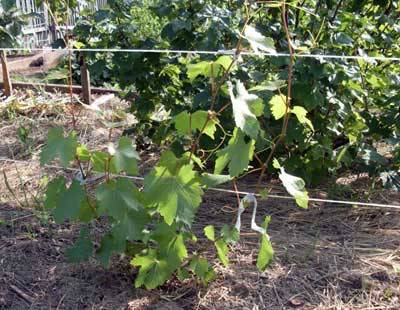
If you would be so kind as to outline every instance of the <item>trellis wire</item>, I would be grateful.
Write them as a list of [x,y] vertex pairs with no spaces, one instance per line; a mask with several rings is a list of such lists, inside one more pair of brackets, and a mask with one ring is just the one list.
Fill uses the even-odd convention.
[[[97,48],[84,48],[80,49],[70,48],[59,49],[49,48],[13,48],[0,48],[0,50],[9,51],[21,51],[25,52],[36,51],[46,52],[53,51],[89,52],[109,52],[116,53],[114,52],[129,53],[147,53],[170,54],[175,54],[222,55],[229,55],[233,56],[237,54],[235,50],[220,50],[216,51],[198,50],[151,49],[139,49]],[[323,54],[305,54],[297,53],[293,56],[300,58],[328,59],[351,60],[378,61],[383,61],[400,62],[400,57],[373,56],[347,55]],[[239,55],[252,56],[285,57],[290,57],[290,53],[279,53],[257,52],[242,51]]]
[[[391,205],[385,204],[364,202],[350,201],[346,201],[330,199],[314,198],[310,197],[308,200],[311,202],[321,202],[334,204],[345,205],[372,207],[392,209],[400,210],[400,205]],[[251,195],[258,197],[262,197],[262,195],[257,193],[242,191],[237,191],[221,188],[210,187],[206,189],[208,190],[225,193],[232,194],[238,194],[242,196]],[[46,168],[58,170],[64,170],[79,173],[81,172],[78,168],[71,168],[54,165],[47,165],[47,164],[43,166]],[[38,163],[35,161],[23,160],[19,160],[2,157],[0,157],[0,161],[7,162],[25,164],[23,163],[31,164]],[[111,176],[125,178],[138,181],[143,181],[144,177],[129,176],[125,175],[117,174],[110,174]],[[290,196],[268,194],[267,198],[281,199],[286,200],[295,200],[295,198]]]

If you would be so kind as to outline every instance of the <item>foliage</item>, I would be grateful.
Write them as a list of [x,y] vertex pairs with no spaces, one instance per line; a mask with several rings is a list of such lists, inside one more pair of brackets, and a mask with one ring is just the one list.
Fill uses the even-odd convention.
[[27,17],[32,14],[22,14],[17,8],[14,0],[1,0],[0,5],[0,47],[5,48],[14,46],[18,44],[20,37],[22,33],[22,27],[26,22]]
[[[152,138],[155,143],[173,143],[176,155],[186,152],[187,136],[181,134],[188,127],[176,128],[173,122],[199,111],[220,110],[231,97],[234,119],[230,118],[231,110],[227,108],[217,116],[226,130],[232,132],[235,125],[256,141],[255,152],[264,161],[281,129],[280,124],[286,113],[290,113],[285,142],[276,147],[276,153],[287,169],[304,178],[308,185],[314,185],[343,168],[355,166],[374,175],[393,170],[388,163],[371,170],[362,158],[363,148],[376,149],[378,141],[398,138],[398,94],[399,67],[395,63],[362,61],[331,60],[296,58],[294,63],[291,108],[286,111],[287,68],[288,60],[283,58],[257,57],[244,57],[240,65],[229,69],[233,87],[224,84],[214,101],[209,84],[210,80],[219,80],[231,62],[232,57],[193,56],[141,53],[88,54],[91,72],[96,83],[110,83],[122,88],[128,93],[137,92],[138,98],[131,106],[139,121],[134,130]],[[94,13],[96,19],[85,18],[75,32],[77,40],[87,47],[102,48],[165,48],[191,50],[208,50],[231,49],[237,44],[246,8],[241,2],[199,1],[170,1],[154,1],[143,6],[142,18],[155,20],[146,36],[131,30],[143,24],[128,13],[137,7],[135,1],[123,12],[115,7],[119,1],[111,2],[110,9]],[[293,37],[292,43],[297,53],[310,53],[374,55],[398,56],[400,29],[398,23],[398,1],[371,2],[361,6],[357,0],[345,5],[340,1],[293,1],[288,4],[286,17]],[[260,52],[287,52],[287,39],[282,25],[280,4],[263,4],[252,6],[251,26],[246,27],[242,37],[244,48]],[[202,137],[200,142],[202,149],[212,149],[218,145],[223,134],[217,130],[215,139]],[[162,106],[171,116],[160,121],[154,114]],[[244,101],[248,104],[237,104]],[[273,171],[270,164],[268,170]]]
[[[294,57],[293,53],[359,54],[399,56],[398,1],[351,1],[345,5],[339,0],[323,1],[257,2],[197,0],[191,1],[168,0],[155,2],[143,8],[144,18],[155,17],[146,37],[141,33],[134,3],[114,1],[106,8],[81,21],[75,32],[77,45],[98,48],[165,48],[191,50],[233,50],[232,55],[174,55],[166,53],[85,53],[96,83],[108,82],[138,95],[131,109],[138,121],[134,131],[137,137],[146,135],[165,149],[158,163],[145,177],[143,188],[139,189],[130,180],[111,175],[115,173],[137,174],[139,157],[130,139],[123,137],[106,152],[90,150],[79,144],[74,133],[64,134],[61,129],[52,129],[41,156],[42,165],[58,158],[64,166],[73,161],[84,171],[105,173],[106,181],[98,186],[94,199],[86,193],[85,174],[80,182],[55,179],[48,187],[46,206],[53,209],[56,221],[67,219],[88,222],[104,215],[110,220],[110,230],[103,238],[94,255],[106,267],[113,253],[124,253],[129,245],[133,265],[140,268],[135,285],[152,289],[164,283],[175,273],[181,279],[195,274],[200,282],[206,283],[215,277],[213,270],[200,251],[189,251],[189,244],[196,244],[197,238],[191,229],[205,189],[258,170],[262,171],[256,188],[265,194],[264,173],[278,173],[283,185],[301,208],[308,208],[308,194],[305,187],[319,182],[343,168],[354,167],[380,176],[387,187],[398,188],[397,170],[399,166],[399,94],[400,68],[391,62],[364,60],[350,61],[343,59],[327,61],[321,58]],[[238,231],[226,225],[219,230],[208,225],[203,232],[214,245],[218,258],[224,266],[228,266],[230,245],[238,241]],[[270,239],[265,232],[270,219],[266,217],[261,235],[257,266],[262,271],[271,261],[274,253]],[[388,160],[377,150],[378,142],[392,143],[394,152],[393,160]],[[86,233],[82,233],[75,248],[91,250]],[[288,52],[292,57],[264,57],[261,53]],[[242,50],[254,51],[255,55],[241,55]],[[87,258],[80,252],[75,261]],[[214,174],[205,168],[213,165]],[[167,111],[161,116],[157,114],[161,110]],[[70,250],[70,257],[78,251]]]

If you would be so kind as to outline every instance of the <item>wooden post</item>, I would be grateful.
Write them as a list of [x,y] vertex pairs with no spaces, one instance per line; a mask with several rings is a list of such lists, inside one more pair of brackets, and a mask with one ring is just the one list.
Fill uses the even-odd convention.
[[11,96],[12,92],[12,86],[10,77],[8,69],[6,52],[7,51],[3,50],[1,51],[0,52],[0,59],[2,67],[3,82],[4,88],[4,94],[7,96]]
[[90,105],[91,103],[91,93],[90,78],[90,74],[83,54],[81,54],[80,59],[80,68],[81,76],[82,92],[83,100],[85,104]]

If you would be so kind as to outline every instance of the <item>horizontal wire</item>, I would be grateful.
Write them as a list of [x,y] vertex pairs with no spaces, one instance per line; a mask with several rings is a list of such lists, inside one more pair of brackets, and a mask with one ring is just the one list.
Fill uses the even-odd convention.
[[[60,51],[83,52],[106,52],[137,53],[147,53],[170,54],[188,54],[221,55],[229,55],[233,56],[237,54],[235,50],[220,50],[216,51],[198,50],[151,49],[121,49],[113,48],[109,49],[103,48],[84,48],[80,49],[70,48],[59,49],[51,48],[13,48],[0,48],[0,50],[7,51],[23,51],[27,52],[34,51]],[[345,55],[323,54],[307,54],[295,53],[293,57],[303,58],[326,59],[354,60],[377,61],[385,61],[400,62],[400,57],[373,56]],[[248,52],[244,51],[239,53],[240,55],[253,56],[284,57],[291,57],[290,53],[279,53],[257,52]]]
[[[307,199],[312,202],[322,202],[334,204],[347,205],[352,205],[383,208],[400,210],[400,205],[390,205],[378,203],[361,202],[353,201],[346,201],[330,199],[311,198]],[[226,193],[232,194],[247,195],[251,194],[257,197],[262,197],[262,195],[257,193],[242,191],[236,191],[227,189],[210,187],[207,190]],[[80,173],[81,171],[76,168],[66,168],[59,166],[46,164],[44,167],[59,170],[63,170]],[[38,163],[35,161],[23,160],[19,160],[1,157],[0,156],[0,161],[6,162],[19,163]],[[140,177],[130,176],[118,174],[110,174],[111,176],[125,178],[139,181],[143,181],[145,177]],[[281,199],[288,200],[295,200],[295,198],[290,196],[278,195],[268,194],[267,198]]]

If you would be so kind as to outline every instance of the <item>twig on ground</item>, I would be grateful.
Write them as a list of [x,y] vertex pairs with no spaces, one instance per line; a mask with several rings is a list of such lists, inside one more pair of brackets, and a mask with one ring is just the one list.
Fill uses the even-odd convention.
[[20,289],[14,285],[11,284],[10,287],[10,289],[20,297],[30,304],[32,304],[34,302],[34,298],[28,295]]

